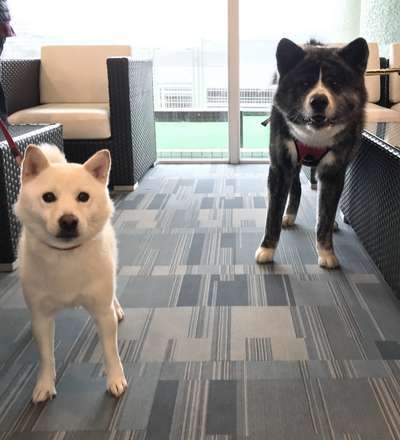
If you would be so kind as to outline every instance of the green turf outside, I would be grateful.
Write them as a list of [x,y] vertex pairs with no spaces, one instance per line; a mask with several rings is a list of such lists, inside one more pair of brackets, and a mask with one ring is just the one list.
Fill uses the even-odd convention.
[[[167,150],[186,151],[202,149],[228,150],[228,122],[156,122],[157,147],[160,151]],[[269,126],[264,127],[260,124],[265,118],[265,116],[243,116],[243,148],[253,149],[266,150],[269,143]]]

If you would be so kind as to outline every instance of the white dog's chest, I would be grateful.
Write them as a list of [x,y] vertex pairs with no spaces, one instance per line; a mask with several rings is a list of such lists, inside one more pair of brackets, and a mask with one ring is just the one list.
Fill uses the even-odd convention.
[[81,292],[75,291],[76,292],[70,291],[56,292],[45,289],[47,290],[42,291],[41,298],[42,303],[46,308],[56,310],[67,308],[74,308],[87,305],[88,300],[88,296]]
[[[103,252],[100,245],[93,249],[86,249],[82,252],[76,252],[72,254],[49,253],[47,254],[35,255],[25,249],[25,254],[22,259],[21,276],[24,286],[24,293],[28,302],[42,305],[50,310],[55,310],[80,306],[89,307],[93,306],[97,303],[111,302],[114,293],[115,275],[115,261],[114,252]],[[24,252],[23,245],[21,251]]]
[[344,129],[344,125],[331,126],[320,130],[316,130],[304,125],[300,125],[289,123],[289,127],[292,134],[295,138],[299,140],[305,144],[310,146],[321,147],[329,147],[333,145],[336,135]]
[[59,269],[56,271],[39,277],[31,271],[25,276],[24,283],[29,283],[31,288],[23,289],[30,297],[28,301],[39,302],[47,308],[56,310],[66,308],[91,305],[97,299],[101,301],[105,296],[112,297],[113,291],[112,283],[104,274],[97,280],[93,278],[93,275],[84,271],[77,273],[75,267],[75,273],[67,270]]

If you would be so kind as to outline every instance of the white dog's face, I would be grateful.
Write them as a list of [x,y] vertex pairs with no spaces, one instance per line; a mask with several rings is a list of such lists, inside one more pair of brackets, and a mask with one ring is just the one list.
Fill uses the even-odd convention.
[[60,248],[66,248],[79,245],[98,234],[113,213],[113,204],[109,197],[107,185],[111,162],[109,152],[105,150],[100,151],[94,155],[83,165],[72,163],[50,163],[46,156],[38,147],[29,146],[26,152],[22,166],[21,189],[15,208],[15,212],[24,226],[28,230],[40,241],[50,246]]

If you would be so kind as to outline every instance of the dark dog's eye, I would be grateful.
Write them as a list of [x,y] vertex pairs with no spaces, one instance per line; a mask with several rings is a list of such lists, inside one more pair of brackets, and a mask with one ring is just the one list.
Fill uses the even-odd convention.
[[337,87],[338,85],[338,81],[335,79],[328,79],[328,81],[327,82],[330,87]]
[[78,195],[77,200],[84,203],[85,201],[86,203],[89,199],[89,194],[85,192],[80,192]]
[[42,195],[42,197],[43,201],[47,203],[52,203],[56,201],[56,197],[54,193],[50,192],[47,192]]

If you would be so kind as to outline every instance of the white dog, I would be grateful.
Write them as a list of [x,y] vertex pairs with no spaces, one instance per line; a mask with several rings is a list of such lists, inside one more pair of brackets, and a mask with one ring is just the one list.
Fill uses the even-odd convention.
[[30,144],[26,151],[22,165],[21,190],[14,209],[23,226],[19,247],[20,271],[23,293],[32,316],[32,330],[37,343],[40,357],[40,367],[37,381],[32,398],[35,403],[50,399],[55,395],[54,316],[58,310],[69,307],[84,306],[95,319],[103,348],[107,378],[107,389],[115,396],[121,396],[127,385],[117,348],[117,320],[123,319],[123,311],[115,295],[117,254],[115,234],[110,222],[114,207],[108,195],[107,185],[111,163],[109,150],[100,150],[83,164],[67,163],[61,152],[54,146],[45,145],[40,148]]

